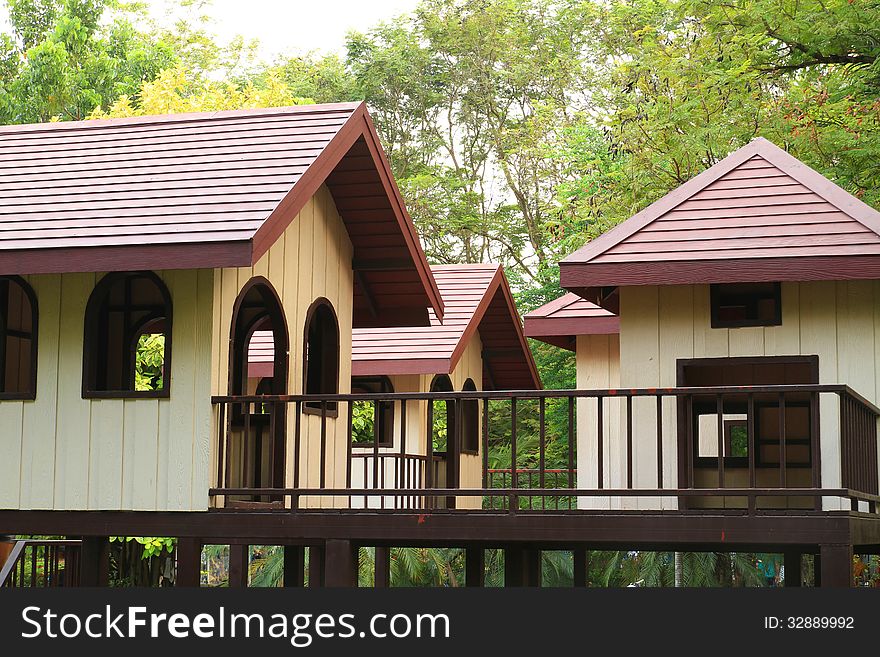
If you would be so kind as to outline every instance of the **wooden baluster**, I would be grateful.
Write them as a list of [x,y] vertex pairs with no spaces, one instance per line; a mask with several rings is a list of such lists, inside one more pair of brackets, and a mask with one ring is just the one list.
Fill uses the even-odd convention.
[[722,395],[716,395],[717,440],[717,450],[718,458],[717,462],[718,484],[719,488],[725,488],[725,476],[724,461],[725,457],[723,407],[723,399]]
[[[541,490],[545,489],[545,443],[546,439],[545,426],[545,397],[539,398],[539,486]],[[541,504],[543,508],[546,504],[546,499],[542,494]]]
[[[434,412],[434,401],[433,396],[428,399],[427,420],[427,437],[426,452],[425,475],[425,488],[429,489],[433,488],[434,483],[433,470],[433,446]],[[431,509],[433,498],[426,496],[425,501],[427,507]]]
[[294,488],[300,488],[301,452],[301,425],[303,412],[302,401],[296,401],[295,406],[296,417],[295,420],[294,445],[294,467],[293,478]]
[[633,444],[632,425],[633,421],[632,414],[632,396],[628,394],[625,398],[626,402],[626,443],[627,457],[626,480],[626,485],[627,489],[633,489]]
[[[755,413],[754,396],[750,392],[747,397],[747,426],[749,485],[753,490],[756,486],[756,457]],[[751,513],[755,511],[755,498],[751,494],[748,498],[748,511]]]
[[597,421],[598,433],[597,456],[597,489],[604,489],[604,405],[605,397],[600,396],[596,398],[597,402]]
[[663,424],[662,401],[662,397],[659,393],[655,398],[656,402],[656,438],[657,460],[657,487],[662,490],[664,486],[663,477]]
[[[517,397],[511,398],[511,488],[516,489],[518,485],[517,460]],[[518,506],[518,496],[510,496],[511,505],[510,512],[516,512],[514,506]]]
[[[811,411],[810,434],[812,473],[812,487],[817,489],[821,488],[821,451],[819,433],[819,394],[814,391],[811,395]],[[815,499],[815,510],[822,510],[822,497],[818,495]]]
[[780,488],[786,489],[787,485],[786,460],[786,448],[785,444],[786,436],[786,403],[784,393],[779,393],[778,400],[779,405],[778,420],[779,446],[780,482]]
[[326,486],[327,453],[326,455],[327,443],[327,405],[326,401],[321,401],[321,415],[320,438],[320,488],[325,490]]
[[[575,400],[573,396],[568,396],[568,416],[567,420],[568,436],[568,488],[573,490],[575,483],[575,443],[576,439],[575,424]],[[571,506],[571,498],[569,495],[569,509]]]

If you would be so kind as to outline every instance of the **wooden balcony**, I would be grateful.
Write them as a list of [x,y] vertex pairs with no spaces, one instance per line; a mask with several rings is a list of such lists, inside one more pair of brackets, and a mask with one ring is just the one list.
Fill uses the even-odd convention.
[[[876,515],[878,498],[877,422],[880,409],[846,385],[781,385],[764,386],[602,390],[571,390],[376,394],[372,395],[216,397],[215,486],[209,491],[213,508],[269,510],[290,513],[332,509],[356,511],[507,514],[633,512],[758,514],[769,511],[817,514],[837,510]],[[392,440],[383,444],[378,433],[369,448],[352,444],[354,408],[359,404],[390,405],[396,421]],[[446,404],[451,424],[442,453],[435,443],[435,405]],[[479,448],[467,450],[466,404],[479,409]],[[479,465],[465,473],[466,458]],[[271,442],[278,436],[284,437],[283,448]]]

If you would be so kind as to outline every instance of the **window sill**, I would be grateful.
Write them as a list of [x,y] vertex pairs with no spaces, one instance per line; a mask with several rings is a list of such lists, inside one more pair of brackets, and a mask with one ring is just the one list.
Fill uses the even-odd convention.
[[152,391],[82,391],[82,398],[84,399],[145,399],[166,399],[170,397],[170,390]]
[[35,401],[36,395],[30,392],[24,393],[0,393],[0,401]]

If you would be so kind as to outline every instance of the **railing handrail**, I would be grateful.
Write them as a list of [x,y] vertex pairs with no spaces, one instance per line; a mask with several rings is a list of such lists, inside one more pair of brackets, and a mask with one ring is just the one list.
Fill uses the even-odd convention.
[[[263,494],[296,498],[328,496],[351,497],[510,497],[520,498],[535,497],[653,497],[657,498],[680,497],[836,497],[880,504],[880,496],[846,488],[831,488],[793,487],[787,488],[612,488],[597,489],[559,488],[526,489],[520,488],[389,488],[385,489],[365,488],[271,488],[259,490]],[[208,496],[239,495],[252,493],[254,489],[242,488],[211,488]],[[294,513],[301,510],[295,507],[282,509]]]
[[[577,473],[577,467],[571,468],[542,469],[538,468],[523,468],[517,467],[515,472],[524,474],[533,473],[538,473],[543,472],[549,474]],[[485,471],[490,474],[500,474],[511,473],[512,468],[509,467],[505,468],[489,468]]]
[[553,398],[648,397],[680,396],[693,395],[730,395],[796,393],[835,393],[849,395],[871,410],[874,414],[880,416],[880,408],[846,384],[785,384],[783,385],[663,387],[588,389],[466,391],[430,392],[360,393],[280,395],[227,395],[211,396],[212,404],[231,403],[283,403],[385,401],[478,400],[505,400],[515,397],[521,400],[535,400]]
[[427,457],[422,454],[416,454],[404,453],[402,454],[398,451],[379,451],[378,453],[374,453],[370,447],[371,451],[364,451],[358,452],[352,451],[351,458],[373,458],[378,456],[380,458],[386,459],[390,458],[395,459],[427,461]]

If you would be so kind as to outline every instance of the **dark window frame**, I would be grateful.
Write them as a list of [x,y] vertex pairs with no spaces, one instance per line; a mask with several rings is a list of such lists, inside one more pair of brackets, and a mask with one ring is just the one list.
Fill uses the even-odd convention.
[[[240,396],[246,394],[248,376],[248,348],[254,332],[260,328],[262,322],[269,321],[272,327],[273,341],[273,375],[270,379],[273,385],[271,394],[280,395],[286,394],[288,389],[289,363],[289,331],[286,317],[281,299],[271,282],[263,276],[254,276],[243,285],[234,302],[229,332],[230,338],[228,373],[228,391],[231,396]],[[241,405],[233,405],[230,420],[234,427],[243,426],[244,416]],[[256,307],[265,311],[245,321],[241,314]],[[246,301],[255,290],[259,297],[258,303]],[[282,413],[279,418],[285,417]]]
[[[31,331],[26,337],[18,336],[24,339],[29,339],[31,343],[29,359],[30,365],[30,375],[28,379],[28,390],[13,392],[6,392],[5,369],[5,350],[8,331],[5,324],[5,316],[0,324],[0,348],[4,355],[0,360],[0,400],[34,401],[36,397],[38,354],[38,323],[39,313],[37,297],[31,285],[20,276],[12,275],[0,276],[0,288],[5,283],[5,289],[0,296],[8,298],[7,292],[9,284],[15,284],[21,289],[30,306],[31,316]],[[8,300],[4,301],[8,308]]]
[[[308,309],[304,326],[303,355],[303,394],[331,395],[339,394],[339,379],[341,362],[340,333],[338,316],[332,303],[326,297],[321,297],[312,302]],[[310,391],[309,380],[311,350],[309,346],[312,324],[321,309],[328,310],[333,323],[335,343],[334,365],[331,375],[333,383],[332,390]],[[322,404],[316,402],[308,403],[302,404],[302,413],[309,415],[323,415],[334,418],[338,417],[338,408],[336,402],[327,402],[322,410]],[[328,373],[324,372],[324,377]]]
[[[126,272],[113,272],[106,275],[96,284],[89,297],[85,310],[84,327],[82,381],[82,399],[166,399],[170,397],[172,365],[173,306],[171,295],[165,283],[154,271],[128,271]],[[131,369],[131,389],[102,389],[98,387],[97,382],[99,364],[97,356],[101,349],[100,323],[103,317],[109,313],[109,297],[111,289],[118,283],[137,278],[144,278],[149,280],[155,285],[163,300],[162,311],[142,318],[138,326],[140,332],[133,332],[127,342],[127,353],[125,357]],[[159,319],[163,319],[165,342],[163,364],[163,386],[161,390],[140,391],[134,390],[134,361],[138,339],[143,333],[143,329]],[[137,308],[136,304],[125,304],[129,306]]]
[[[737,292],[732,289],[739,285],[762,285],[761,283],[749,284],[710,284],[710,315],[712,328],[732,328],[778,326],[782,324],[781,282],[768,283],[771,287],[769,295],[750,294],[745,292]],[[725,320],[720,317],[720,309],[723,299],[729,299],[736,298],[745,299],[744,304],[748,304],[751,299],[772,299],[775,304],[773,317],[768,320],[763,320],[757,317],[753,319],[731,320]]]
[[[242,396],[246,394],[248,377],[248,354],[250,341],[255,330],[267,321],[271,326],[273,338],[273,377],[264,377],[258,386],[271,381],[271,395],[286,395],[289,387],[289,354],[290,340],[289,327],[281,298],[272,283],[265,276],[253,276],[240,289],[233,305],[229,331],[228,378],[227,383],[230,396]],[[274,467],[269,473],[271,487],[283,488],[285,484],[287,456],[287,407],[285,403],[253,404],[254,411],[245,416],[245,412],[251,406],[243,404],[231,404],[227,420],[229,428],[241,429],[247,421],[253,427],[269,427],[270,448]],[[267,497],[255,495],[249,501],[265,501]],[[281,497],[269,496],[271,502],[282,502]],[[240,466],[239,473],[246,475],[250,474]],[[257,311],[253,316],[249,316],[249,311]],[[257,394],[264,392],[258,389]]]
[[[395,405],[392,401],[379,402],[374,403],[374,427],[378,425],[380,437],[378,444],[379,448],[392,448],[394,444],[395,412]],[[352,378],[351,389],[353,394],[373,394],[394,393],[394,388],[389,376],[359,376]],[[356,442],[352,441],[352,448],[374,448],[375,441]],[[378,390],[368,390],[372,386],[379,388]],[[358,387],[361,391],[355,392]]]
[[[480,445],[480,413],[479,400],[464,399],[461,405],[462,418],[461,427],[462,433],[460,450],[462,454],[475,455],[479,455]],[[465,382],[462,387],[463,392],[477,391],[478,389],[473,379],[468,378]]]
[[[701,366],[768,365],[806,365],[809,369],[809,382],[805,385],[817,385],[819,381],[819,357],[815,355],[790,355],[786,356],[749,356],[682,358],[676,360],[676,385],[686,387],[690,385],[686,380],[685,372],[688,367]],[[691,456],[695,468],[717,468],[718,457],[699,457],[698,432],[698,415],[717,415],[715,400],[693,403],[691,411],[692,434],[694,438]],[[778,445],[778,441],[758,441],[758,409],[764,406],[772,407],[776,404],[756,401],[755,406],[756,415],[755,420],[756,447],[755,462],[756,468],[766,468],[775,469],[779,467],[778,463],[760,463],[759,445],[770,443]],[[688,454],[684,448],[683,432],[687,422],[686,404],[679,400],[678,408],[680,457],[684,459]],[[748,415],[747,401],[735,401],[727,399],[724,403],[723,414],[737,414]],[[724,457],[725,468],[748,467],[748,456],[744,457]],[[810,465],[786,462],[786,468],[811,468],[814,456],[810,447]],[[787,400],[786,406],[810,406],[810,402]],[[809,415],[811,424],[818,417],[819,409],[815,408]],[[685,460],[680,465],[679,478],[684,481]],[[786,445],[792,439],[786,439]]]

